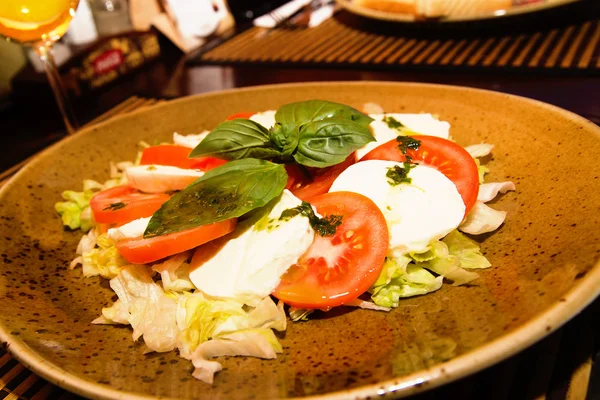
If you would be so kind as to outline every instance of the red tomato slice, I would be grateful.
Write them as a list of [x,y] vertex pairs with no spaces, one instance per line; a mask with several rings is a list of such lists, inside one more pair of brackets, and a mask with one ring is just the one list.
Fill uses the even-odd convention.
[[124,240],[117,242],[116,246],[120,253],[128,262],[136,264],[143,264],[153,262],[158,260],[193,248],[229,233],[234,230],[237,220],[236,218],[201,226],[180,232],[144,239],[138,239]]
[[90,205],[96,222],[103,224],[123,224],[139,218],[143,218],[151,216],[154,212],[158,210],[163,203],[169,200],[170,196],[166,194],[144,194],[129,186],[119,186],[101,191],[94,195],[90,201]]
[[242,119],[249,119],[252,115],[256,114],[252,112],[241,112],[232,115],[226,118],[227,122],[228,121],[241,118]]
[[316,235],[312,244],[295,265],[290,268],[282,278],[273,295],[287,304],[297,307],[326,309],[349,302],[368,290],[378,277],[383,266],[389,243],[389,237],[387,225],[382,213],[372,200],[360,194],[351,192],[332,192],[315,197],[310,201],[321,215],[342,215],[342,224],[338,227],[335,235],[327,237]]
[[[411,137],[421,142],[417,150],[408,149],[406,155],[411,157],[414,163],[422,164],[436,168],[454,183],[465,204],[466,210],[465,215],[470,211],[476,202],[479,188],[479,179],[477,166],[473,158],[463,147],[449,140],[432,136],[416,135]],[[371,160],[386,160],[402,162],[407,159],[398,147],[398,142],[394,139],[377,147],[364,156],[360,161]]]
[[141,165],[159,165],[172,166],[187,169],[198,169],[203,171],[207,171],[223,164],[228,161],[211,157],[189,158],[188,157],[192,149],[183,146],[175,145],[160,145],[146,148],[143,152],[140,162]]
[[318,169],[314,169],[315,173],[312,181],[308,181],[304,174],[298,169],[296,175],[296,179],[290,190],[291,190],[294,195],[304,201],[308,201],[314,197],[328,192],[335,179],[347,168],[354,163],[355,159],[354,154],[351,154],[348,158],[341,163],[328,168]]

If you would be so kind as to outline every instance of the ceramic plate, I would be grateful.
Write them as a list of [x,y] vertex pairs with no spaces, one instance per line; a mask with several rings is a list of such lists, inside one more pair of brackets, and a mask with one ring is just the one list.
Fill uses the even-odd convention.
[[[197,398],[220,399],[322,396],[332,399],[384,395],[401,396],[431,388],[470,374],[518,352],[559,327],[595,298],[600,290],[599,242],[600,189],[597,159],[600,152],[600,129],[581,117],[549,105],[519,97],[473,89],[434,85],[376,82],[314,83],[256,87],[184,98],[118,118],[83,131],[51,147],[15,176],[0,192],[0,246],[3,260],[0,267],[0,338],[20,361],[43,377],[81,395],[99,398]],[[217,375],[212,387],[191,378],[192,364],[172,353],[143,355],[144,344],[132,342],[130,328],[89,324],[111,300],[113,293],[99,278],[83,278],[80,269],[68,270],[80,235],[63,229],[52,207],[64,189],[79,189],[83,178],[107,179],[110,160],[134,160],[138,141],[169,140],[173,132],[192,133],[212,128],[230,114],[240,111],[273,109],[285,103],[314,98],[332,100],[360,108],[364,102],[378,102],[385,110],[399,112],[430,112],[452,123],[452,135],[462,146],[482,142],[495,144],[489,181],[513,180],[518,189],[501,197],[491,206],[509,212],[505,225],[495,233],[479,239],[483,251],[493,265],[472,285],[457,287],[446,285],[434,294],[402,300],[398,308],[389,313],[356,309],[333,313],[302,323],[291,323],[281,342],[285,351],[275,360],[233,357],[221,359],[225,369]]]
[[[349,12],[369,18],[397,22],[421,22],[425,21],[442,23],[447,22],[474,21],[537,12],[574,2],[579,0],[538,0],[535,2],[531,2],[516,0],[479,1],[465,0],[445,0],[445,11],[444,15],[438,18],[419,18],[411,14],[396,13],[368,8],[357,4],[352,0],[337,0],[338,3]],[[512,3],[516,5],[506,5]]]

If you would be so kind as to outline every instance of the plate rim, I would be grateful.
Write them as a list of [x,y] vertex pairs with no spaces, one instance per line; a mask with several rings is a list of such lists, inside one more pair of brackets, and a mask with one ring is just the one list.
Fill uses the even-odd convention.
[[492,12],[476,17],[451,17],[433,18],[421,20],[410,14],[398,13],[393,13],[367,8],[353,4],[352,0],[336,0],[337,3],[348,12],[368,18],[392,22],[421,24],[426,23],[431,23],[438,24],[481,21],[533,13],[562,6],[580,1],[581,0],[561,0],[557,3],[527,4],[507,10],[502,14],[498,15]]
[[[514,330],[487,343],[450,360],[410,374],[355,388],[300,398],[338,400],[350,397],[363,398],[375,396],[399,398],[426,391],[482,370],[514,355],[556,330],[573,318],[600,295],[600,259],[560,300]],[[465,91],[516,99],[560,114],[571,120],[587,127],[600,139],[600,127],[580,115],[551,104],[525,97],[491,90],[463,86],[413,82],[373,81],[332,81],[328,82],[312,81],[304,82],[259,85],[208,92],[182,97],[115,117],[84,129],[51,145],[38,154],[0,189],[0,199],[14,186],[18,184],[20,177],[35,167],[41,160],[78,137],[121,120],[164,107],[170,107],[174,104],[192,101],[196,98],[226,96],[241,92],[273,90],[306,86],[404,86],[436,88],[443,90]],[[11,334],[0,317],[0,342],[13,357],[37,375],[58,386],[77,394],[91,398],[106,399],[125,399],[142,400],[157,399],[156,396],[112,389],[110,386],[87,380],[48,361],[17,337]]]

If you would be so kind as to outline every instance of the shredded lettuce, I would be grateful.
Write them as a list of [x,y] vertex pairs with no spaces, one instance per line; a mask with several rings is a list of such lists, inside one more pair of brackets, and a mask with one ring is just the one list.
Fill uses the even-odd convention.
[[481,269],[488,268],[492,265],[482,254],[478,245],[478,244],[456,230],[454,230],[447,235],[442,241],[447,246],[449,254],[458,257],[461,263],[461,267],[467,269]]
[[213,384],[214,374],[222,369],[221,364],[215,361],[210,361],[210,358],[221,356],[249,356],[270,359],[276,358],[276,354],[282,352],[282,348],[272,330],[263,328],[238,331],[223,335],[215,339],[203,343],[199,345],[190,357],[195,368],[192,376],[208,384]]
[[210,339],[217,327],[233,316],[245,316],[245,312],[243,308],[243,303],[232,300],[214,300],[206,298],[201,292],[185,293],[178,298],[177,322],[180,332],[178,336],[178,347],[183,358],[189,358],[198,345]]
[[400,298],[426,294],[439,289],[442,285],[443,277],[436,277],[425,269],[419,266],[410,263],[411,259],[405,256],[401,256],[396,258],[386,260],[379,277],[369,290],[372,299],[376,305],[383,307],[397,307]]
[[152,269],[160,274],[163,288],[166,291],[181,292],[194,290],[195,288],[189,277],[189,270],[190,266],[187,262],[191,256],[191,252],[183,252],[170,257],[162,263],[153,265]]
[[55,203],[55,211],[60,215],[63,225],[67,226],[71,229],[80,229],[85,232],[89,231],[95,224],[89,207],[89,203],[94,194],[93,190],[85,190],[82,192],[67,190],[62,193],[62,198],[66,201]]
[[466,220],[460,225],[458,229],[463,232],[475,235],[477,235],[494,231],[500,227],[504,221],[507,213],[504,211],[495,210],[483,203],[484,202],[477,201],[472,209],[467,216]]
[[242,330],[257,328],[267,328],[274,329],[278,331],[285,331],[287,323],[285,314],[282,301],[276,306],[270,296],[267,296],[254,308],[249,311],[244,315],[233,315],[215,329],[212,336],[220,335],[225,332],[232,332]]
[[117,276],[128,263],[121,255],[116,247],[114,242],[105,234],[97,236],[96,244],[98,246],[87,252],[82,252],[81,258],[75,260],[82,264],[82,273],[87,277],[99,275],[107,279],[111,279]]
[[356,307],[371,310],[379,311],[383,311],[387,312],[391,311],[391,308],[387,307],[378,306],[378,305],[372,302],[363,300],[357,298],[349,302],[343,304],[346,306]]
[[314,312],[314,310],[312,309],[306,309],[302,308],[290,307],[288,311],[291,320],[295,322],[302,321],[308,321],[308,316]]
[[477,200],[485,203],[492,200],[500,193],[506,193],[507,191],[516,190],[515,184],[509,180],[504,182],[497,182],[485,183],[480,185]]
[[144,265],[129,265],[122,270],[120,274],[110,281],[110,286],[119,298],[113,305],[102,310],[102,316],[92,322],[97,323],[107,323],[112,324],[117,323],[130,324],[133,328],[133,340],[137,341],[142,335],[146,345],[151,351],[164,352],[173,350],[176,346],[177,337],[179,332],[176,319],[177,309],[177,299],[165,294],[161,287],[152,278],[154,272],[148,267]]
[[125,172],[126,167],[134,165],[132,162],[122,162],[118,163],[110,163],[111,170],[110,175],[111,178],[103,183],[88,179],[83,181],[83,191],[80,192],[71,190],[64,191],[61,196],[65,201],[55,203],[55,210],[60,216],[63,224],[73,230],[80,229],[84,232],[87,232],[96,225],[89,204],[92,197],[99,191],[127,183],[127,178]]

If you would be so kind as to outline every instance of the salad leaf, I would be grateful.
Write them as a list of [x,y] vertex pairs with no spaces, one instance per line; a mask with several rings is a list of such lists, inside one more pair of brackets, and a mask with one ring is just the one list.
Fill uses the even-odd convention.
[[479,182],[481,184],[483,184],[485,180],[485,175],[490,171],[488,167],[484,165],[482,165],[479,159],[475,158],[475,162],[477,166]]
[[267,328],[274,329],[278,331],[285,331],[287,325],[286,316],[283,307],[283,301],[276,306],[270,296],[267,296],[254,308],[243,315],[234,315],[230,317],[223,323],[217,327],[213,333],[214,337],[227,332],[233,332],[241,330],[257,328]]
[[454,255],[449,255],[446,257],[439,257],[423,263],[418,263],[417,266],[430,270],[452,281],[454,286],[462,285],[478,278],[477,274],[461,268],[461,261],[459,257]]
[[308,316],[314,312],[314,309],[306,309],[302,308],[290,307],[288,311],[290,317],[294,322],[303,321],[308,321]]
[[315,121],[319,121],[329,119],[343,119],[353,121],[366,129],[373,120],[372,118],[351,107],[341,104],[333,102],[320,100],[310,100],[299,102],[291,103],[280,107],[275,114],[276,123],[280,124],[288,130],[300,127],[302,125]]
[[233,316],[245,316],[245,312],[243,308],[243,304],[233,300],[214,300],[206,298],[201,292],[185,293],[178,298],[177,319],[177,324],[180,331],[177,341],[177,345],[181,354],[185,358],[189,358],[192,352],[197,348],[199,344],[209,340],[217,327]]
[[478,144],[472,145],[465,147],[465,150],[474,158],[482,157],[486,156],[490,154],[494,146],[494,145],[491,144],[482,143]]
[[506,181],[504,182],[495,182],[485,183],[480,185],[477,199],[480,201],[485,203],[492,200],[500,193],[506,193],[507,191],[516,190],[516,187],[514,183],[510,181]]
[[146,238],[182,231],[191,228],[241,216],[252,210],[263,206],[281,194],[287,183],[287,175],[284,166],[267,161],[250,158],[229,162],[208,172],[186,188],[174,195],[157,210],[152,217],[144,234]]
[[96,319],[92,321],[92,324],[122,324],[129,325],[129,311],[127,306],[118,298],[111,306],[102,308],[102,315]]
[[195,288],[189,277],[189,270],[190,266],[186,261],[191,257],[191,252],[184,252],[172,256],[162,263],[152,265],[152,270],[160,273],[162,285],[165,291],[181,292],[194,290]]
[[334,165],[344,161],[351,153],[365,144],[375,140],[368,127],[372,119],[366,115],[350,107],[336,103],[318,100],[312,100],[284,105],[275,114],[276,125],[269,130],[258,123],[247,119],[237,119],[221,123],[191,152],[190,157],[212,156],[230,160],[253,158],[273,160],[288,162],[294,159],[300,164],[320,168]]
[[244,330],[224,335],[218,338],[205,342],[198,346],[194,352],[190,357],[195,368],[192,376],[208,384],[213,384],[214,374],[222,369],[221,364],[215,361],[210,361],[210,358],[221,356],[248,356],[269,359],[276,358],[276,354],[282,352],[282,347],[273,333],[270,329],[261,328],[257,329]]
[[442,277],[436,277],[422,267],[413,264],[409,264],[411,260],[409,257],[401,256],[397,258],[386,260],[385,264],[379,277],[369,290],[372,295],[371,297],[375,304],[382,307],[397,307],[400,298],[425,294],[439,289],[442,285]]
[[97,237],[96,242],[97,247],[87,252],[83,252],[81,258],[82,270],[83,274],[87,277],[99,275],[107,279],[111,279],[120,274],[124,266],[129,264],[121,255],[115,245],[115,242],[109,238],[105,233]]
[[[174,298],[165,294],[160,286],[152,280],[153,271],[145,265],[129,265],[121,271],[120,275],[110,280],[110,286],[117,295],[121,303],[119,307],[126,307],[128,314],[127,320],[133,328],[133,338],[135,342],[142,336],[147,347],[154,351],[161,352],[171,351],[175,348],[178,331],[178,327],[176,322],[177,302]],[[116,309],[120,321],[124,320],[123,311]],[[103,316],[111,318],[111,314],[106,315],[103,309]]]
[[475,235],[491,232],[499,228],[503,223],[507,213],[504,211],[499,211],[492,208],[480,201],[477,201],[472,209],[467,216],[466,220],[460,225],[458,229],[463,232]]
[[312,167],[322,168],[338,164],[342,162],[353,152],[366,144],[375,140],[368,128],[350,119],[329,118],[310,122],[301,126],[300,131],[297,151],[294,154],[294,160],[300,164]]
[[63,224],[71,229],[76,229],[81,228],[82,231],[87,232],[95,225],[89,205],[91,199],[95,193],[90,188],[82,192],[78,192],[69,190],[63,192],[62,195],[64,202],[57,202],[55,205],[55,210],[61,217]]
[[387,312],[391,311],[391,308],[387,307],[378,306],[378,305],[374,303],[369,301],[365,301],[357,298],[349,302],[343,304],[346,306],[349,306],[361,308],[370,310],[379,311],[383,311]]
[[249,119],[237,119],[230,121],[226,121],[220,124],[212,131],[199,144],[190,154],[191,158],[210,156],[230,160],[235,160],[245,158],[249,158],[270,159],[278,157],[283,153],[275,147],[271,140],[269,133],[265,127]]

